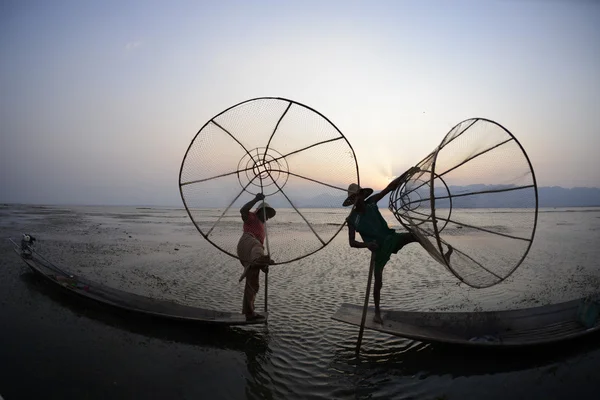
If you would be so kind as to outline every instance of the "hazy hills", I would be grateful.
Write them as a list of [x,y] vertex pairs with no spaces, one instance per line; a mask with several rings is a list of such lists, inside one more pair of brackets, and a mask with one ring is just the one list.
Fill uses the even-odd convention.
[[[535,199],[533,189],[509,190],[501,192],[472,195],[464,195],[469,193],[496,190],[511,189],[511,186],[491,186],[480,184],[482,185],[454,186],[449,187],[452,197],[453,207],[460,208],[522,208],[533,207]],[[554,186],[550,187],[538,187],[538,201],[539,207],[579,207],[600,206],[600,188],[589,188],[585,187],[567,188]],[[294,197],[297,207],[333,207],[342,203],[346,196],[334,196],[327,194],[322,194],[317,196],[302,198]],[[440,199],[437,203],[438,207],[448,207],[448,200]],[[436,197],[448,196],[444,191],[436,190]],[[427,192],[420,193],[422,198],[430,197]],[[289,205],[272,204],[273,206],[288,207]],[[381,202],[380,206],[388,207]]]

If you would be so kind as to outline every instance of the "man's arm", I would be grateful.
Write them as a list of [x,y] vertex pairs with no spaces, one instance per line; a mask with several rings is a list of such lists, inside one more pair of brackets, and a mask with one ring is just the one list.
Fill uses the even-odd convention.
[[246,222],[247,219],[251,208],[259,201],[264,199],[265,198],[264,194],[260,193],[256,194],[255,198],[250,201],[243,206],[240,210],[241,216],[243,221]]
[[387,185],[387,187],[380,192],[373,195],[369,197],[367,201],[370,202],[377,203],[384,197],[392,191],[398,188],[406,179],[406,177],[420,171],[420,167],[413,167],[404,173],[399,177],[395,179]]
[[357,248],[367,248],[372,251],[373,251],[377,250],[378,246],[375,242],[367,243],[356,241],[356,237],[355,239],[356,233],[355,228],[349,223],[348,222],[349,236],[349,243],[350,247]]

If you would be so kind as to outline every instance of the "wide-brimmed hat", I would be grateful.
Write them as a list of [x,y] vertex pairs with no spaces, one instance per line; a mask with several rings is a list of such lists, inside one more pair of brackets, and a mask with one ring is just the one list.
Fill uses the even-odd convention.
[[264,202],[263,202],[256,208],[257,213],[262,213],[262,210],[263,206],[266,210],[266,213],[268,217],[269,218],[273,218],[276,214],[276,210],[271,207],[268,203]]
[[348,192],[348,196],[344,202],[343,201],[343,206],[348,206],[353,204],[355,200],[356,195],[362,192],[364,193],[366,198],[367,197],[369,196],[373,193],[373,189],[369,188],[361,188],[358,184],[354,183],[353,183],[349,185],[347,192]]

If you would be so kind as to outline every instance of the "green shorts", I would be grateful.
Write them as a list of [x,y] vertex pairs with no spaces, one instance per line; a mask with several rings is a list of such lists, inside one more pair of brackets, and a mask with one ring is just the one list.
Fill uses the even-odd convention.
[[405,232],[401,233],[397,232],[387,236],[382,244],[375,253],[375,272],[381,272],[391,256],[391,254],[395,254],[407,244],[418,241],[416,237],[411,232]]

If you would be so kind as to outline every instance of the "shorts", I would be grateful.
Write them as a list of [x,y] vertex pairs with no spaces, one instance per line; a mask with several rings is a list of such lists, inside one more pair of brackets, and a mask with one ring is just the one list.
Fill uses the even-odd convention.
[[381,272],[386,264],[390,260],[391,254],[395,254],[406,245],[413,242],[417,242],[418,240],[412,233],[408,232],[398,233],[400,232],[395,232],[395,233],[388,235],[384,240],[383,244],[379,246],[378,250],[375,253],[375,272]]
[[237,250],[238,257],[242,265],[246,267],[259,257],[264,256],[264,247],[254,236],[249,233],[243,233],[238,243]]

